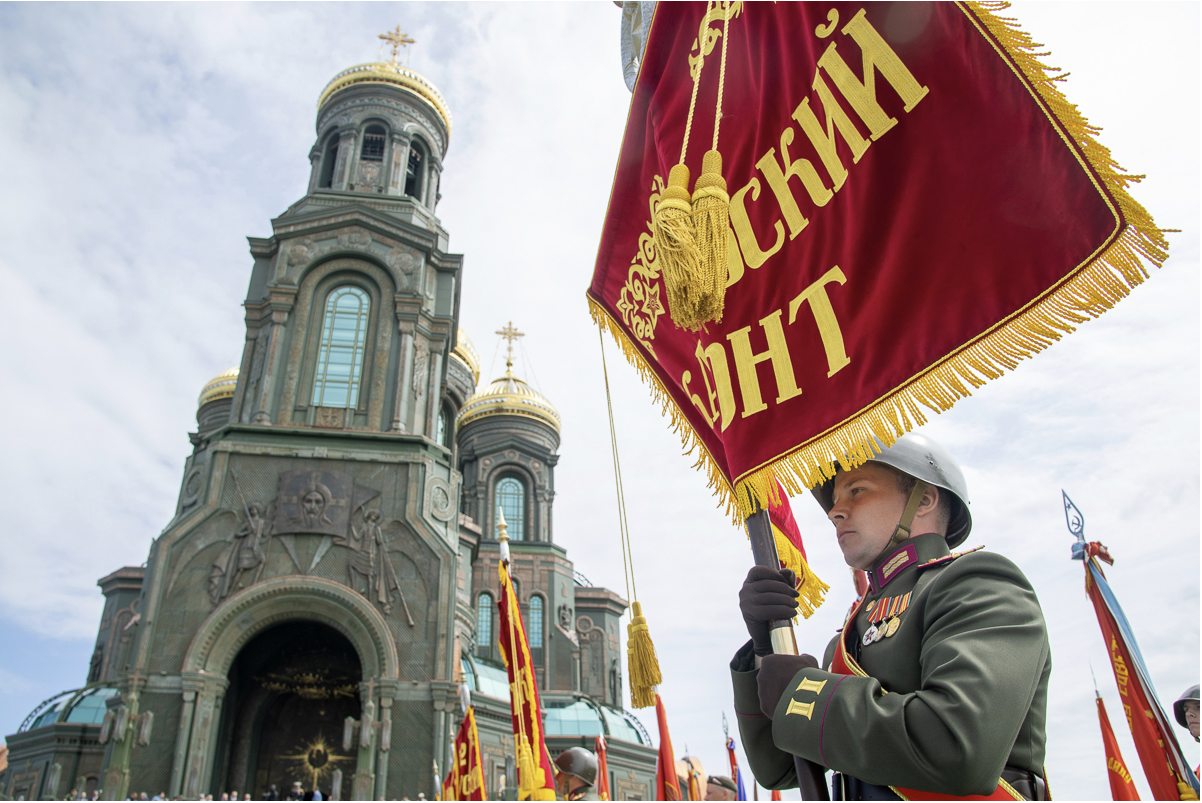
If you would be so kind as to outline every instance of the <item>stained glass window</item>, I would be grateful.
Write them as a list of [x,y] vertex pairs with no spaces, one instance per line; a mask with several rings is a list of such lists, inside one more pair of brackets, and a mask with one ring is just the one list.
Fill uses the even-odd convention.
[[352,408],[357,406],[369,313],[370,301],[366,291],[354,286],[344,286],[335,289],[329,296],[326,303],[316,368],[312,401],[312,405],[339,408]]
[[524,489],[520,481],[514,478],[505,478],[498,483],[496,492],[497,502],[500,506],[508,526],[508,536],[511,541],[519,541],[524,540]]

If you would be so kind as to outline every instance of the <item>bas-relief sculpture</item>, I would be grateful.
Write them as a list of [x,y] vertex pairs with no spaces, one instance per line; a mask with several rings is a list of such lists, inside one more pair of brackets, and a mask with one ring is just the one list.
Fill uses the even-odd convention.
[[[263,578],[268,549],[277,542],[286,552],[299,573],[311,573],[334,546],[348,550],[347,585],[372,602],[386,615],[391,614],[394,602],[398,602],[409,627],[416,626],[388,551],[388,537],[380,525],[381,511],[366,507],[380,495],[380,491],[356,484],[351,475],[341,472],[302,469],[279,473],[277,498],[266,504],[244,502],[244,520],[212,565],[209,586],[210,596],[214,607],[242,588],[258,583]],[[296,536],[321,536],[321,542],[307,568],[301,565],[296,544]]]

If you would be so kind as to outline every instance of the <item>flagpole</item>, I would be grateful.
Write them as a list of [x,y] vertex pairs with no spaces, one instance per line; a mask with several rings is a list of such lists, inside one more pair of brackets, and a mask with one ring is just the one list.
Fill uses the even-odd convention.
[[[756,510],[745,520],[755,564],[779,570],[780,563],[768,511],[751,497]],[[830,800],[826,787],[825,769],[819,765],[795,755],[795,766],[802,800]],[[774,654],[799,655],[791,619],[769,621],[769,629]]]

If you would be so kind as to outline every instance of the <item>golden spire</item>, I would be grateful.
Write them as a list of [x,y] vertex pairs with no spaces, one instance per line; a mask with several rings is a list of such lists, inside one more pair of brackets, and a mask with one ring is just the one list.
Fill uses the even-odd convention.
[[508,341],[507,352],[507,368],[512,368],[512,349],[514,341],[526,335],[520,331],[509,321],[505,327],[494,332]]
[[408,45],[415,43],[416,40],[404,33],[398,23],[395,30],[378,35],[378,38],[385,41],[392,51],[391,58],[392,63],[398,63],[398,57],[400,48],[405,47],[408,54]]

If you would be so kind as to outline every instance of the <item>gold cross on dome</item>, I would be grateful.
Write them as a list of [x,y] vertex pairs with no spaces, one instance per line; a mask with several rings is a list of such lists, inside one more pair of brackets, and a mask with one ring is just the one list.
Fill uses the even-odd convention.
[[507,352],[507,366],[512,368],[512,352],[513,344],[517,339],[526,336],[521,332],[509,321],[505,327],[495,332],[503,338],[508,341]]
[[411,44],[415,43],[416,40],[404,33],[398,23],[395,30],[378,35],[379,39],[383,40],[392,48],[391,60],[394,64],[398,62],[398,57],[400,48],[406,48]]

